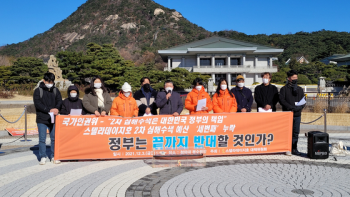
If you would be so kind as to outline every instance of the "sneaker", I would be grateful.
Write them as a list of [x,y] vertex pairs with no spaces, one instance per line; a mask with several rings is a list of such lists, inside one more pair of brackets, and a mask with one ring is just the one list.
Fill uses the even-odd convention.
[[46,163],[46,157],[42,157],[39,163],[41,165],[45,165]]
[[62,161],[56,160],[53,158],[52,157],[51,162],[54,164],[60,164],[61,162]]

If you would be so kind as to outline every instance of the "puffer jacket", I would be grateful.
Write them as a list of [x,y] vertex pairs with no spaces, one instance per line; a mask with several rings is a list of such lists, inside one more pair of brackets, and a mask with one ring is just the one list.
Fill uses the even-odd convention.
[[116,115],[126,117],[133,117],[133,116],[137,117],[138,115],[139,110],[135,99],[134,99],[131,94],[129,97],[125,97],[123,93],[121,92],[120,92],[118,97],[116,97],[113,101],[111,109],[111,115]]
[[[77,87],[73,85],[69,87],[67,91],[68,98],[66,98],[63,102],[62,107],[60,113],[62,115],[69,115],[71,111],[71,109],[82,109],[82,115],[86,115],[86,112],[83,106],[82,101],[83,100],[79,99],[79,91]],[[70,92],[73,90],[77,91],[77,96],[73,98],[70,96]]]
[[230,94],[228,89],[224,90],[220,90],[220,95],[219,95],[216,93],[214,94],[213,99],[213,109],[214,113],[233,112],[237,112],[237,103],[235,97],[232,92],[233,98]]
[[[212,109],[213,108],[211,99],[208,93],[206,92],[205,91],[204,87],[202,87],[202,88],[199,92],[198,90],[194,88],[187,96],[186,100],[185,101],[185,108],[189,110],[190,112],[190,114],[200,114],[209,113]],[[196,111],[196,108],[198,101],[203,99],[206,98],[207,100],[206,107],[208,107],[208,110],[206,111]]]

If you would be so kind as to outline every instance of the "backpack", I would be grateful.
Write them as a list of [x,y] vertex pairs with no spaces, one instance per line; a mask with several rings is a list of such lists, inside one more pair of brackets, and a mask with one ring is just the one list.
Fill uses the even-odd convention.
[[[42,98],[43,94],[43,90],[40,86],[39,88],[38,86],[40,94],[40,98]],[[53,90],[55,96],[56,98],[56,90],[57,92],[56,88],[57,90],[56,86]]]

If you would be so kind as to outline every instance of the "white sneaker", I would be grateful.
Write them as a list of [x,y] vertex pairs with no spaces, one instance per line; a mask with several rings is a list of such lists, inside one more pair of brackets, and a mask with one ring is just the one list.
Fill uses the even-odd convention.
[[53,158],[52,157],[51,162],[54,164],[60,164],[61,162],[62,161],[56,160]]
[[42,157],[39,163],[41,165],[45,165],[46,163],[46,157]]

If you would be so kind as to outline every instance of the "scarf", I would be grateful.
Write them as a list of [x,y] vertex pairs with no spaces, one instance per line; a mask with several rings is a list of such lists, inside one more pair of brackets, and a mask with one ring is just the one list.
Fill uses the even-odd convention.
[[103,108],[104,106],[104,104],[103,91],[100,87],[99,89],[95,89],[96,94],[98,97],[98,107]]
[[294,84],[290,81],[289,80],[287,86],[291,88],[292,88],[292,93],[293,95],[297,95],[297,87],[298,87],[297,83],[295,84]]

